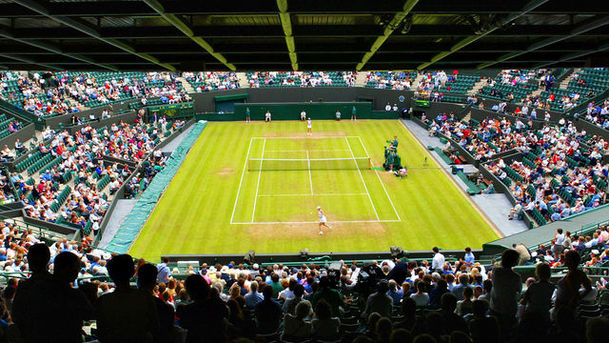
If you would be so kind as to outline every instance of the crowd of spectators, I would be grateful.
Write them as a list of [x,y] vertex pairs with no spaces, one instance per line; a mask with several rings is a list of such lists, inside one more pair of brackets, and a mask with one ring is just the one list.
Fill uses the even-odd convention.
[[513,149],[520,150],[524,149],[527,144],[526,135],[531,123],[525,123],[516,117],[514,122],[505,117],[501,118],[486,118],[480,122],[471,119],[468,121],[459,121],[453,113],[448,114],[442,113],[430,119],[425,116],[421,118],[429,127],[428,131],[431,136],[440,133],[456,142],[470,153],[475,159],[483,162],[492,159],[494,155]]
[[[509,182],[511,192],[525,211],[530,212],[536,210],[549,221],[556,221],[601,205],[607,203],[607,196],[603,185],[607,182],[609,174],[609,168],[602,160],[602,152],[606,144],[602,138],[589,139],[586,143],[582,142],[586,132],[579,132],[572,123],[567,121],[562,125],[555,126],[547,125],[536,131],[527,132],[525,144],[521,150],[522,160],[514,159],[509,164],[510,170],[506,170],[507,165],[501,158],[488,166],[491,171],[500,179],[515,178],[514,182]],[[509,175],[514,172],[519,176]]]
[[36,114],[40,116],[54,114],[64,114],[78,111],[80,106],[75,106],[66,99],[65,87],[60,87],[60,80],[55,76],[48,74],[33,73],[32,77],[23,73],[7,71],[0,74],[0,99],[4,100],[17,107]]
[[215,90],[226,90],[239,88],[239,80],[235,72],[213,72],[207,71],[209,72],[186,72],[182,73],[182,77],[186,79],[193,87],[197,93]]
[[[11,175],[12,182],[20,192],[25,211],[28,216],[55,223],[72,225],[85,229],[85,234],[97,234],[106,211],[110,204],[109,198],[115,194],[134,171],[129,163],[137,163],[141,168],[126,186],[126,197],[134,197],[144,190],[151,180],[164,166],[166,158],[155,146],[165,137],[167,132],[175,131],[184,125],[183,121],[168,122],[163,116],[155,122],[147,124],[140,120],[130,123],[120,121],[109,126],[96,129],[88,125],[81,128],[72,134],[65,130],[58,132],[46,131],[46,140],[40,143],[37,150],[41,158],[47,155],[52,156],[52,166],[33,175],[29,183],[19,172]],[[111,162],[108,157],[116,159]]]
[[250,88],[255,88],[275,86],[298,87],[318,87],[341,86],[350,87],[355,84],[356,73],[350,72],[325,72],[321,71],[307,72],[296,71],[292,72],[277,72],[271,71],[269,72],[254,72],[247,75]]
[[415,80],[417,73],[411,73],[403,71],[397,71],[395,72],[391,71],[383,72],[377,71],[379,72],[369,72],[367,75],[367,84],[374,88],[385,89],[405,90],[409,90]]
[[162,103],[175,103],[191,100],[178,79],[179,74],[167,72],[127,73],[97,73],[51,72],[41,73],[35,72],[30,74],[14,72],[3,72],[0,84],[0,97],[16,106],[39,116],[48,116],[78,112],[88,107],[102,106],[113,102],[142,98],[148,99],[159,98]]
[[584,119],[594,124],[607,130],[609,130],[609,99],[605,99],[602,103],[597,104],[591,101],[587,106],[585,114],[580,116]]
[[[602,307],[596,304],[608,295],[605,279],[592,283],[586,273],[588,261],[582,261],[580,253],[588,248],[560,229],[552,243],[533,251],[521,244],[504,251],[499,262],[478,261],[471,249],[456,257],[447,257],[436,247],[425,260],[392,259],[364,264],[340,262],[338,269],[312,264],[290,267],[279,264],[265,266],[236,264],[190,267],[185,272],[171,267],[167,258],[156,266],[128,255],[111,255],[90,247],[87,242],[72,242],[62,239],[47,247],[28,232],[20,232],[6,223],[2,230],[2,239],[11,239],[9,247],[0,249],[0,263],[5,271],[29,271],[31,277],[25,281],[10,277],[3,294],[0,340],[7,341],[9,335],[38,343],[51,336],[66,341],[81,341],[83,336],[104,342],[168,342],[183,339],[187,342],[264,341],[300,342],[304,341],[384,343],[532,342],[542,340],[595,343],[603,341],[608,319],[601,317]],[[535,266],[536,277],[524,280],[513,268],[519,265]],[[593,247],[606,247],[608,236],[606,227],[595,234]],[[564,270],[557,281],[551,278],[551,273]],[[593,305],[595,313],[585,311]],[[601,259],[604,263],[609,257],[605,254]]]
[[[560,220],[607,203],[606,187],[609,182],[609,166],[603,162],[603,156],[609,145],[602,137],[589,135],[584,131],[579,131],[572,122],[563,118],[556,124],[545,123],[539,129],[533,129],[533,120],[524,121],[517,117],[511,120],[507,117],[486,118],[480,122],[471,118],[460,120],[453,114],[441,113],[430,119],[424,113],[420,119],[427,125],[430,136],[441,134],[453,141],[469,152],[476,161],[489,162],[486,167],[508,186],[517,203],[518,211],[537,212],[546,221]],[[462,163],[454,154],[454,149],[448,141],[442,151],[455,163]],[[517,155],[507,163],[501,158],[495,160],[495,155],[510,151]]]

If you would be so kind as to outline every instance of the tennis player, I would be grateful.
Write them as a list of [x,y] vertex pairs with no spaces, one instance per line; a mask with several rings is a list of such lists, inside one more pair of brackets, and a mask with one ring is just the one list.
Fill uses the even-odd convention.
[[307,135],[312,135],[312,122],[311,118],[308,118],[307,121]]
[[319,234],[321,235],[323,234],[322,227],[327,227],[325,228],[331,229],[331,228],[327,223],[327,219],[325,213],[321,208],[320,206],[317,207],[318,213],[318,215],[320,219],[319,226]]

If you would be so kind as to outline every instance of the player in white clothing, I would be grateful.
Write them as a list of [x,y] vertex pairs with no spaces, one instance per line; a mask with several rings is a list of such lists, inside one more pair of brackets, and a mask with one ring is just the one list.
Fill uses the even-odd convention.
[[308,118],[307,121],[307,135],[312,135],[312,122],[311,118]]
[[327,223],[327,219],[325,213],[321,208],[320,206],[317,207],[318,213],[318,215],[320,219],[319,226],[319,234],[321,235],[323,234],[322,227],[327,227],[325,228],[331,229],[331,228]]

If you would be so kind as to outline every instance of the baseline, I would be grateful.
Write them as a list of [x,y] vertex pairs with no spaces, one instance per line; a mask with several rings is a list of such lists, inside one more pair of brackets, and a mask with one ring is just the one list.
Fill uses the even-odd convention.
[[[320,221],[293,221],[285,222],[277,221],[275,222],[236,222],[231,224],[238,225],[267,225],[288,224],[292,225],[305,224],[316,224]],[[396,222],[400,222],[400,220],[384,220],[378,219],[380,220],[363,220],[331,221],[332,224],[339,223],[375,223]]]

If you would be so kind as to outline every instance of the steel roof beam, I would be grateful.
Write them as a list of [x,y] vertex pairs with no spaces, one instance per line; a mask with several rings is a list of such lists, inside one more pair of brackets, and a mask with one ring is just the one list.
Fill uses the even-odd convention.
[[[28,58],[14,55],[12,54],[0,53],[0,57],[2,57],[20,62],[21,63],[36,65],[43,67],[49,70],[56,71],[62,69],[58,67],[53,65],[37,62]],[[10,62],[6,62],[4,63],[8,63]]]
[[47,8],[41,4],[32,0],[14,0],[13,2],[31,10],[57,22],[70,27],[76,30],[84,33],[91,37],[101,41],[139,57],[170,71],[176,71],[175,67],[169,64],[163,63],[153,56],[146,54],[137,52],[134,48],[127,44],[114,39],[108,39],[101,36],[97,29],[68,17],[58,16],[51,14]]
[[490,28],[478,34],[472,35],[456,43],[448,50],[439,53],[432,57],[430,61],[419,65],[416,70],[422,70],[450,55],[477,41],[482,38],[492,33],[501,27],[530,12],[549,1],[550,0],[532,0],[526,4],[524,8],[520,12],[509,15],[503,19]]
[[601,52],[605,52],[609,50],[609,42],[600,45],[594,49],[590,50],[586,50],[569,54],[568,54],[550,62],[545,63],[539,64],[534,68],[542,68],[553,65],[559,63],[568,61],[588,55]]
[[166,12],[162,4],[161,4],[156,0],[143,0],[144,2],[161,16],[169,23],[179,30],[185,35],[232,71],[236,70],[236,68],[233,64],[229,63],[223,55],[215,51],[211,45],[206,40],[201,37],[196,35],[187,23],[177,16]]
[[385,27],[383,35],[377,37],[377,38],[372,45],[369,51],[364,54],[360,63],[357,63],[356,70],[360,71],[378,50],[389,37],[398,27],[418,2],[420,0],[407,0],[404,4],[401,12],[395,14],[391,21]]
[[37,48],[60,55],[72,58],[79,61],[88,63],[102,68],[107,69],[114,71],[118,71],[117,67],[107,64],[103,64],[99,63],[94,60],[77,54],[71,53],[66,52],[61,49],[55,45],[43,42],[23,39],[15,37],[13,33],[3,29],[0,29],[0,37],[19,42],[23,44],[31,46]]
[[288,11],[288,5],[287,0],[276,0],[277,6],[279,10],[279,15],[281,23],[290,60],[292,67],[294,71],[298,70],[298,61],[296,52],[294,39],[292,29],[291,17]]
[[483,69],[525,54],[545,47],[558,42],[577,36],[581,34],[598,28],[609,24],[609,16],[606,16],[581,25],[580,25],[572,30],[569,34],[563,36],[550,38],[545,39],[532,44],[526,49],[505,54],[493,61],[477,65],[477,69]]

